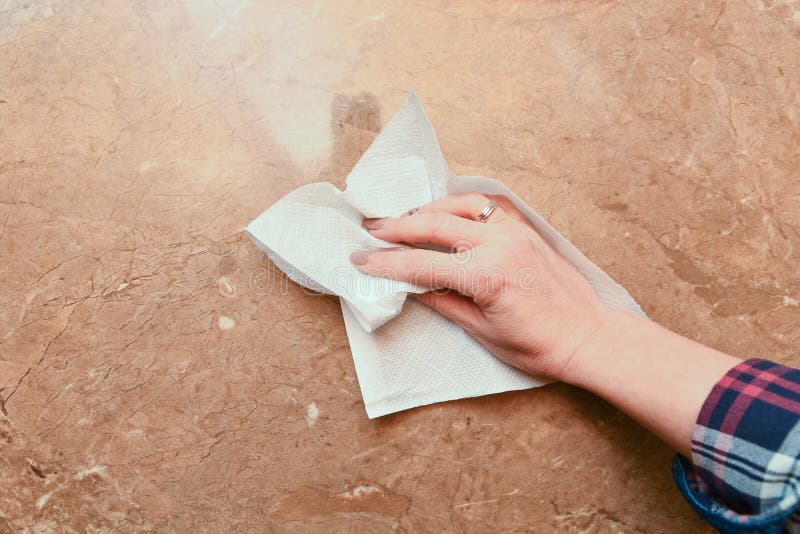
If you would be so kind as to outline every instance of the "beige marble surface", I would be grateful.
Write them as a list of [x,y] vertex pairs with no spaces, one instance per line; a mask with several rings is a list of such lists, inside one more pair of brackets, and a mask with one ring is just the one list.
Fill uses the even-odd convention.
[[685,335],[743,357],[759,355],[798,365],[800,340],[800,5],[792,1],[454,2],[163,2],[10,0],[0,10],[0,530],[72,531],[403,532],[697,532],[706,529],[672,487],[669,450],[622,414],[588,394],[562,385],[426,407],[369,422],[365,415],[337,302],[287,285],[241,232],[247,223],[277,199],[300,184],[323,180],[341,185],[348,170],[413,87],[428,110],[451,168],[459,174],[482,174],[503,180],[631,292],[654,319]]

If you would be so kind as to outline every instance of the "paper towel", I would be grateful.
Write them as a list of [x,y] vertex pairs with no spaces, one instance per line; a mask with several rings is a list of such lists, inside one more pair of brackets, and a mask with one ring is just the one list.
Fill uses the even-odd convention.
[[293,191],[251,222],[246,230],[255,243],[292,280],[316,291],[338,295],[367,414],[371,418],[436,402],[534,387],[546,383],[502,363],[453,322],[413,299],[406,300],[407,293],[428,290],[403,282],[366,275],[353,266],[349,260],[351,252],[398,246],[375,238],[360,226],[363,217],[397,216],[449,193],[477,192],[508,197],[551,245],[580,270],[604,302],[614,308],[645,315],[630,295],[506,187],[488,178],[455,176],[448,170],[431,125],[413,92],[348,175],[344,193],[329,183],[312,183]]

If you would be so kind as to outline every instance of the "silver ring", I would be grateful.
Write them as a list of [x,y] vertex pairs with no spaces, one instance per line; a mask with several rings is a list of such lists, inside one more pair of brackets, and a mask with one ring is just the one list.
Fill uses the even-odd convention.
[[486,223],[488,219],[497,207],[497,201],[491,200],[487,206],[479,213],[476,219],[477,221],[482,223]]

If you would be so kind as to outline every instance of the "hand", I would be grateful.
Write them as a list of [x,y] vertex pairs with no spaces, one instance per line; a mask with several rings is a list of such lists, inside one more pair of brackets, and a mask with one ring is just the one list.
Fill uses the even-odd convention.
[[601,327],[609,313],[585,278],[538,234],[506,197],[491,197],[498,205],[485,223],[473,220],[490,202],[490,197],[477,193],[462,195],[451,195],[427,204],[409,215],[397,218],[365,219],[362,225],[375,236],[386,241],[426,246],[433,245],[449,252],[420,248],[353,253],[351,259],[361,271],[378,276],[388,277],[434,288],[447,288],[414,296],[461,326],[496,356],[525,372],[558,380],[564,379],[573,357]]
[[499,205],[484,224],[473,219],[491,202],[489,196],[474,194],[448,196],[430,203],[410,215],[398,218],[365,219],[363,224],[374,236],[392,242],[443,247],[447,252],[418,248],[354,253],[350,259],[365,273],[394,278],[434,288],[448,288],[417,295],[419,299],[460,325],[496,356],[529,373],[567,382],[595,392],[636,419],[685,455],[689,455],[693,428],[698,413],[711,388],[739,360],[664,329],[646,318],[605,307],[583,276],[544,241],[506,197],[492,197]]

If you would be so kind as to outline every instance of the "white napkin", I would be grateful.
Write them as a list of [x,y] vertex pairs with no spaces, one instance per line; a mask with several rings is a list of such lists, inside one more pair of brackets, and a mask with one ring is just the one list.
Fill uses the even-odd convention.
[[348,175],[344,193],[329,183],[313,183],[294,190],[249,224],[247,231],[255,243],[292,280],[316,291],[338,295],[368,417],[372,418],[426,404],[538,386],[547,382],[523,373],[501,362],[452,322],[412,298],[405,302],[407,293],[428,290],[406,283],[365,275],[352,265],[348,256],[354,251],[398,246],[373,237],[360,224],[363,217],[397,216],[449,193],[476,192],[507,196],[551,245],[580,270],[604,302],[614,308],[645,315],[630,295],[506,187],[488,178],[455,176],[448,170],[431,125],[413,92]]

